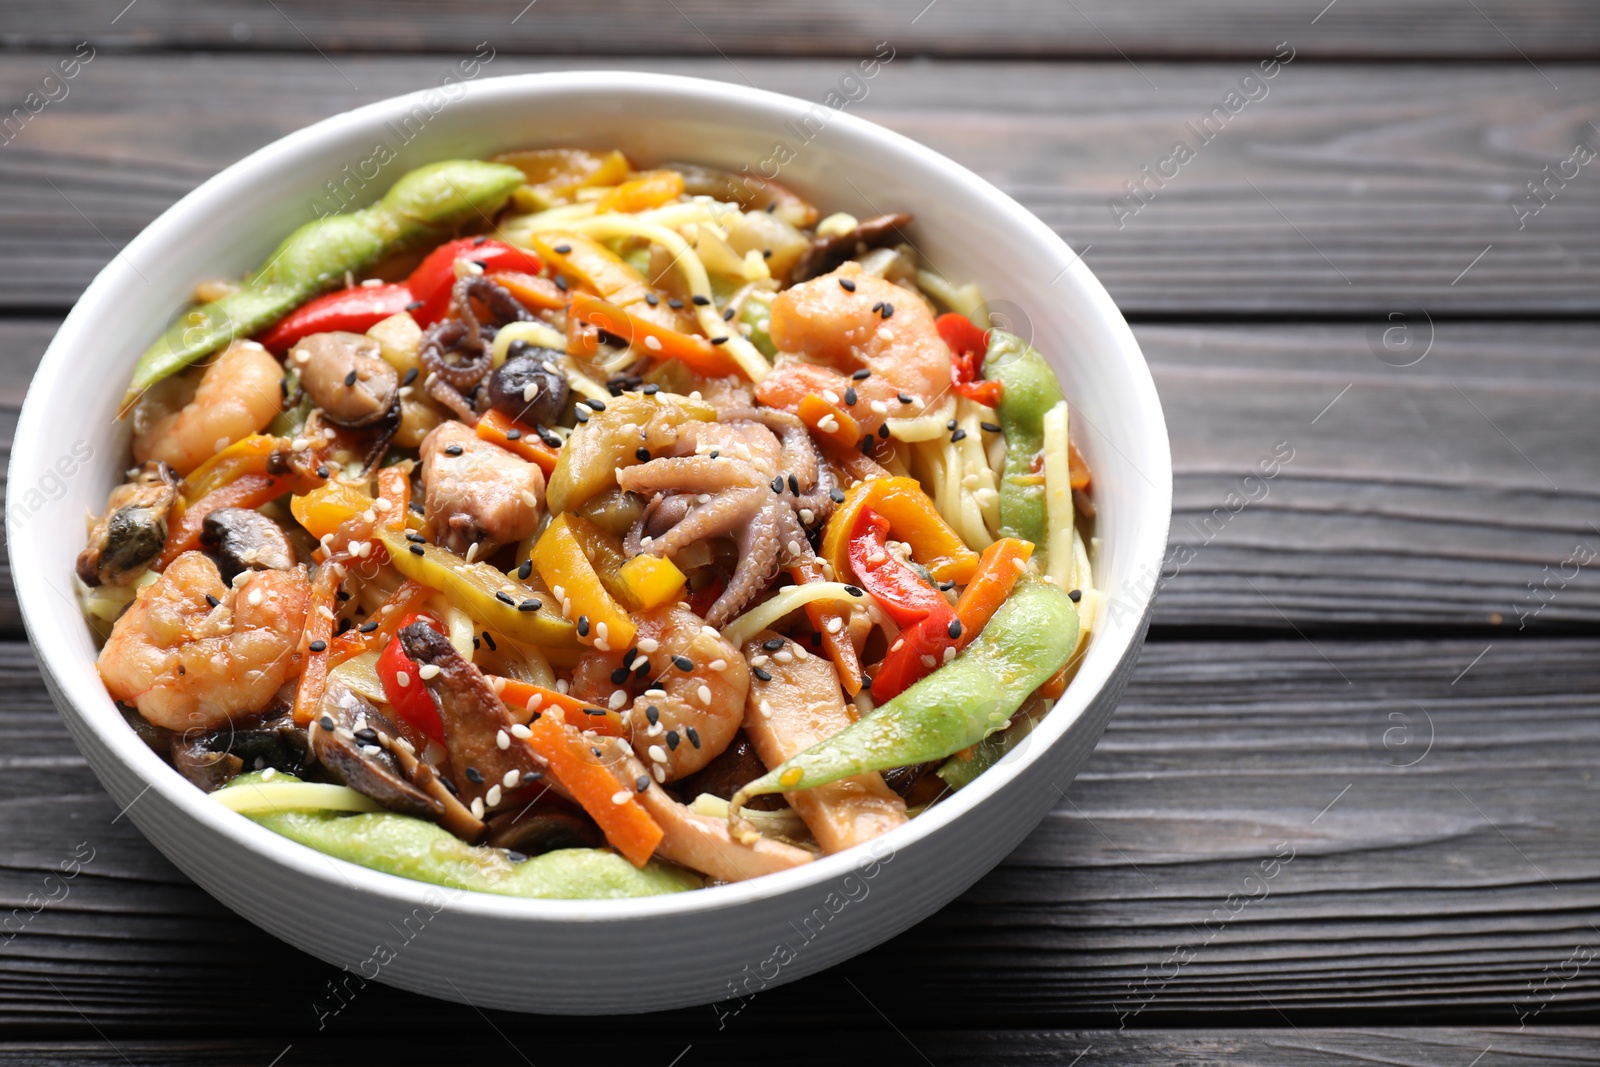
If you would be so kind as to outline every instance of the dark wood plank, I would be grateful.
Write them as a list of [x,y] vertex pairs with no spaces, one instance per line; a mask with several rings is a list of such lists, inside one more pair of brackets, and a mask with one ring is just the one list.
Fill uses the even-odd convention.
[[[1520,221],[1512,206],[1582,143],[1598,146],[1600,71],[1577,65],[1333,66],[1302,56],[1261,86],[1268,90],[1203,145],[1189,127],[1236,90],[1250,63],[984,63],[899,59],[880,70],[858,110],[965,162],[1013,194],[1082,251],[1124,309],[1133,315],[1383,315],[1401,303],[1418,302],[1435,314],[1600,314],[1600,260],[1581,251],[1600,227],[1600,185],[1585,168]],[[111,255],[172,201],[222,165],[314,119],[396,92],[438,84],[455,62],[443,56],[189,55],[149,59],[102,54],[80,71],[66,100],[49,106],[0,151],[0,309],[64,309]],[[853,66],[849,60],[681,59],[532,60],[502,54],[484,69],[493,74],[576,66],[655,69],[755,84],[819,101]],[[48,51],[11,58],[0,73],[2,98],[19,100],[56,59]],[[1126,189],[1169,156],[1181,138],[1197,156],[1139,204]]]
[[1287,38],[1322,56],[1554,58],[1594,56],[1600,42],[1594,5],[1578,0],[1519,4],[1513,0],[1481,0],[1476,9],[1444,0],[1354,0],[1287,4],[1258,0],[1228,0],[1172,5],[1153,0],[1085,0],[1065,5],[1036,0],[907,0],[870,4],[817,0],[778,4],[740,4],[725,0],[680,0],[672,8],[639,0],[539,0],[538,4],[470,2],[443,7],[418,0],[382,3],[367,0],[331,5],[295,0],[272,4],[237,0],[194,6],[171,0],[142,0],[130,9],[78,0],[60,5],[31,0],[7,6],[0,30],[14,46],[34,47],[90,40],[102,48],[151,50],[210,48],[345,52],[469,49],[485,39],[506,52],[601,54],[791,55],[857,53],[887,39],[906,53],[967,56],[1086,57],[1240,55]]
[[[1600,327],[1581,324],[1439,324],[1428,356],[1411,368],[1393,368],[1374,357],[1362,325],[1282,327],[1142,326],[1135,330],[1155,373],[1171,432],[1177,477],[1169,575],[1157,602],[1156,627],[1330,630],[1382,625],[1495,627],[1505,631],[1594,625],[1600,618],[1600,571],[1562,564],[1600,556],[1600,475],[1590,457],[1600,453],[1600,426],[1590,415],[1600,395]],[[4,451],[30,371],[54,327],[50,320],[0,320],[0,456]],[[6,573],[0,572],[0,632],[16,635],[19,622]],[[1244,480],[1275,452],[1290,457],[1274,478]]]
[[1180,1063],[1194,1067],[1368,1067],[1372,1064],[1467,1064],[1477,1055],[1476,1067],[1518,1067],[1529,1062],[1600,1063],[1600,1028],[1572,1026],[1532,1029],[1524,1033],[1491,1027],[1376,1029],[1303,1028],[1299,1029],[1080,1030],[960,1031],[917,1026],[902,1019],[867,1030],[820,1028],[800,1040],[776,1041],[768,1034],[725,1032],[676,1046],[668,1039],[600,1042],[590,1038],[525,1037],[528,1027],[508,1030],[505,1040],[480,1025],[443,1039],[429,1033],[402,1045],[326,1037],[297,1042],[255,1038],[205,1040],[31,1041],[0,1044],[0,1066],[37,1067],[41,1064],[98,1067],[256,1067],[276,1061],[286,1067],[337,1067],[367,1063],[432,1065],[437,1063],[524,1064],[524,1056],[538,1056],[537,1062],[581,1063],[590,1067],[665,1062],[678,1053],[684,1065],[728,1064],[811,1065],[833,1056],[855,1063],[935,1063],[943,1067],[1040,1064],[1139,1067]]
[[[608,1022],[606,1038],[646,1062],[668,1062],[687,1044],[716,1059],[720,1041],[813,1031],[816,1018],[830,1019],[830,1037],[912,1060],[883,1023],[992,1032],[952,1058],[1079,1052],[1062,1037],[992,1034],[1010,1028],[1205,1026],[1228,1016],[1265,1027],[1306,1026],[1357,1016],[1371,1025],[1453,1021],[1514,1031],[1523,1016],[1538,1026],[1598,1018],[1600,980],[1591,961],[1600,921],[1600,699],[1600,639],[1500,643],[1452,685],[1483,645],[1468,641],[1288,641],[1151,643],[1094,759],[1045,822],[1004,864],[932,920],[838,970],[758,995],[720,1031],[712,1008]],[[23,645],[0,645],[0,744],[6,770],[0,780],[0,903],[20,908],[50,870],[84,844],[94,853],[61,901],[40,911],[0,952],[0,1032],[31,1027],[93,1043],[91,1023],[114,1040],[169,1038],[173,1007],[180,1004],[188,1037],[276,1040],[318,1063],[323,1040],[378,1060],[403,1057],[410,1035],[378,1045],[389,1019],[407,1018],[418,1035],[456,1035],[481,1029],[473,1011],[369,986],[317,1029],[332,973],[233,918],[164,863],[99,790],[49,708]],[[536,1027],[504,1016],[497,1024],[536,1051],[594,1039],[592,1022],[547,1019]],[[1306,1050],[1283,1032],[1248,1054],[1299,1063]],[[1385,1062],[1464,1064],[1472,1058],[1404,1056],[1396,1045]],[[1227,1043],[1193,1055],[1224,1057]]]

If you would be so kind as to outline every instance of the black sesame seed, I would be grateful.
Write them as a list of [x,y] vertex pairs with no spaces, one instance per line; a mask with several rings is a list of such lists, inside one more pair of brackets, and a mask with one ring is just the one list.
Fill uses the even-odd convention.
[[520,612],[537,612],[542,606],[542,602],[534,598],[528,598],[521,601],[517,606]]
[[330,473],[328,468],[324,465],[319,465],[316,470],[317,477],[325,479],[328,478]]
[[507,430],[505,435],[508,441],[513,441],[519,440],[522,436],[522,431],[519,429],[514,427]]
[[637,793],[642,793],[648,789],[650,781],[648,775],[641,775],[636,779],[635,788]]
[[533,566],[531,559],[522,562],[517,571],[518,579],[526,581],[531,577]]
[[675,310],[681,309],[685,306],[682,301],[676,298],[669,298],[667,302],[669,307]]
[[648,396],[655,396],[659,391],[659,386],[654,383],[647,383],[642,388],[642,392]]
[[446,454],[452,456],[459,456],[463,454],[463,448],[458,445],[448,445],[445,449]]
[[482,639],[491,651],[497,651],[497,645],[492,636],[487,630],[482,633]]
[[651,454],[647,448],[642,446],[636,449],[635,456],[641,462],[646,462],[650,460]]
[[541,438],[545,444],[552,448],[559,449],[562,445],[562,439],[554,433],[544,428],[539,428],[538,431]]
[[1002,427],[994,423],[985,421],[980,423],[980,426],[984,431],[992,433],[998,433],[1002,432]]
[[496,599],[508,605],[515,606],[516,602],[511,596],[503,591],[496,591],[494,595]]
[[710,338],[710,343],[714,346],[725,344],[730,339],[724,335],[723,337]]
[[894,314],[894,307],[892,303],[886,302],[882,306],[880,312],[881,318],[887,320]]
[[506,850],[505,856],[508,861],[514,864],[519,864],[525,862],[529,859],[528,855],[519,851],[513,850]]
[[606,410],[606,405],[604,401],[597,399],[585,399],[584,403],[590,408],[596,411],[602,411]]
[[354,623],[349,617],[344,617],[340,619],[336,632],[337,634],[341,635],[350,629]]
[[699,749],[701,745],[698,733],[694,727],[690,726],[685,728],[685,733],[693,747]]
[[967,436],[965,429],[956,429],[951,435],[950,440],[953,442],[958,442],[965,439]]
[[947,430],[953,431],[957,428],[958,424],[956,419],[952,418],[947,422],[946,426]]
[[695,669],[695,665],[689,657],[681,655],[673,655],[672,660],[673,664],[681,671],[685,673],[690,673]]
[[209,606],[213,608],[219,606],[220,602],[218,598],[210,594],[206,594],[205,598]]
[[411,543],[426,544],[426,539],[417,532],[408,530],[405,534],[405,539]]
[[634,675],[635,679],[641,681],[648,677],[652,670],[651,664],[647,659],[641,658],[635,667],[635,671]]
[[377,732],[369,727],[367,727],[354,731],[354,738],[368,744],[376,744],[378,740]]
[[345,377],[344,383],[347,388],[355,385],[359,377],[356,370],[350,370]]
[[871,434],[863,437],[859,444],[859,448],[862,454],[870,456],[872,453],[874,443]]
[[853,280],[846,278],[840,278],[839,281],[841,288],[848,292],[852,292],[856,291],[856,284]]
[[782,649],[785,643],[782,638],[774,638],[763,642],[762,646],[765,651],[772,652]]
[[583,424],[589,422],[589,416],[581,406],[575,408],[574,417],[578,423]]
[[327,649],[327,645],[326,641],[318,639],[310,642],[308,646],[309,651],[313,653],[321,653]]
[[878,427],[877,434],[881,439],[887,439],[891,434],[886,422]]
[[425,302],[418,300],[414,300],[406,306],[405,310],[409,312],[415,310],[424,306]]
[[864,595],[864,591],[859,587],[852,585],[845,585],[845,591],[853,597],[860,597]]
[[854,406],[858,401],[858,395],[853,387],[848,387],[843,395],[847,406]]
[[645,299],[648,305],[653,307],[659,305],[659,297],[654,293],[647,293]]
[[692,302],[698,306],[706,306],[711,304],[710,298],[702,295],[694,295],[692,298]]
[[622,665],[626,668],[631,669],[638,654],[637,647],[630,647],[624,654],[622,660]]
[[484,776],[480,771],[473,767],[468,767],[465,771],[465,775],[468,780],[475,784],[481,784],[484,780]]
[[1077,603],[1081,601],[1082,593],[1081,589],[1074,589],[1068,593],[1069,598],[1072,602]]
[[[541,780],[544,776],[544,772],[535,770],[526,772],[523,774],[521,779],[524,784]],[[540,713],[534,712],[534,720],[539,719]]]
[[871,370],[864,368],[854,371],[851,377],[856,381],[862,381],[868,379],[871,375]]
[[488,241],[488,236],[477,236],[473,241],[473,247],[480,247]]
[[334,730],[337,725],[331,716],[325,715],[320,718],[319,723],[322,729],[330,731]]
[[651,705],[646,708],[646,718],[650,725],[655,725],[659,720],[659,709],[656,705]]
[[473,639],[473,647],[475,651],[481,647],[481,643],[478,637],[474,636]]
[[558,275],[554,279],[556,286],[563,292],[567,291],[568,287],[568,283],[564,276]]
[[952,619],[947,629],[947,633],[951,639],[957,639],[961,636],[962,630],[962,626],[959,619]]
[[408,549],[413,555],[420,556],[425,555],[425,551],[420,544],[408,544]]
[[613,685],[621,685],[626,682],[630,674],[629,668],[625,667],[619,667],[611,672],[610,678]]
[[773,676],[760,667],[753,667],[752,672],[761,682],[770,682]]
[[358,627],[360,633],[365,634],[369,634],[375,631],[379,625],[379,621],[375,618],[367,620]]
[[409,505],[409,509],[417,514],[421,515],[425,514],[425,509],[422,503],[418,501],[412,501]]
[[830,490],[830,498],[836,504],[841,504],[845,501],[846,497],[845,493],[840,489],[836,487]]
[[351,598],[351,594],[347,591],[341,589],[337,591],[336,598],[342,603],[349,600]]
[[897,393],[897,398],[898,402],[904,405],[908,405],[914,403],[914,398],[902,392],[903,393]]
[[796,475],[791,473],[787,477],[787,484],[793,496],[800,496],[799,484]]
[[770,214],[775,212],[777,205],[777,201],[774,200],[769,202],[765,209],[766,212]]
[[774,477],[771,488],[774,493],[782,493],[784,486],[784,480],[782,476]]
[[562,243],[564,244],[553,246],[553,251],[560,255],[568,255],[573,250],[569,244]]
[[590,623],[589,618],[585,615],[580,615],[577,624],[577,631],[580,636],[588,636],[590,629]]
[[665,740],[669,750],[675,751],[680,741],[680,736],[677,730],[668,730],[665,735]]
[[729,306],[723,313],[722,317],[724,321],[732,321],[735,314],[735,309]]
[[418,367],[411,367],[405,373],[401,381],[401,386],[409,386],[415,381],[419,373]]
[[955,580],[948,580],[937,583],[938,588],[943,591],[949,591],[954,589],[956,585]]
[[772,249],[767,248],[762,251],[763,259],[770,259],[773,253]]

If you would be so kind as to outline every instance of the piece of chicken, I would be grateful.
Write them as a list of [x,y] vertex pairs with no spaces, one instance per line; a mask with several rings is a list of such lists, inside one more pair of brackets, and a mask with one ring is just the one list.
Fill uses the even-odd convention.
[[460,422],[448,421],[435,428],[421,444],[422,478],[425,491],[425,516],[430,540],[463,557],[477,544],[473,558],[484,558],[500,547],[531,536],[542,514],[545,482],[541,468],[477,436],[474,431]]

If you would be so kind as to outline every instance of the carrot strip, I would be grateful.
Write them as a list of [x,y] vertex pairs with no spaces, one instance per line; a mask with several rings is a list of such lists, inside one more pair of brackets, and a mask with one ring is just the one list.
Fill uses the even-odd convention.
[[963,647],[972,641],[1007,598],[1018,579],[1025,571],[1034,548],[1032,543],[1023,539],[1006,537],[996,541],[983,551],[973,576],[958,599],[955,610],[961,625],[961,633],[957,641],[958,647]]
[[739,373],[739,365],[731,356],[704,338],[670,329],[649,321],[625,309],[588,294],[574,293],[569,306],[569,321],[575,317],[584,325],[595,327],[620,338],[658,361],[670,358],[678,359],[697,373],[710,377],[722,377]]
[[555,310],[566,306],[567,294],[551,280],[540,276],[519,272],[501,272],[490,275],[491,280],[508,290],[515,299],[526,307],[538,310]]
[[684,192],[685,184],[681,172],[667,170],[646,172],[635,178],[615,186],[598,201],[594,209],[598,215],[613,212],[635,213],[658,207],[677,199]]
[[342,568],[331,563],[320,566],[313,581],[306,625],[302,634],[299,652],[304,658],[304,665],[297,688],[293,709],[293,721],[299,726],[306,726],[320,709],[330,668],[331,652],[330,648],[336,611],[336,596],[342,576]]
[[244,474],[233,481],[214,489],[186,508],[171,527],[156,569],[163,569],[184,552],[198,547],[203,522],[210,512],[222,508],[239,508],[256,509],[272,501],[290,490],[292,479],[287,476],[275,476],[264,474]]
[[[860,424],[849,412],[815,394],[809,394],[799,401],[797,415],[813,433],[826,439],[843,448],[852,449],[861,438]],[[819,424],[830,414],[834,418],[833,429],[825,430]]]
[[545,444],[535,429],[510,417],[497,409],[493,409],[480,416],[476,429],[477,435],[482,439],[493,443],[539,466],[547,478],[552,474],[559,458],[559,452]]
[[336,666],[364,652],[378,650],[397,632],[399,622],[408,615],[419,610],[427,599],[433,595],[435,590],[407,578],[369,618],[378,620],[380,624],[371,631],[363,634],[358,626],[349,630],[333,639],[330,654],[331,664]]
[[410,480],[404,465],[381,468],[377,475],[378,498],[389,504],[388,510],[383,513],[379,525],[397,529],[404,528],[411,497]]
[[608,736],[621,737],[625,734],[619,714],[583,702],[567,694],[534,684],[488,674],[489,681],[498,690],[501,700],[520,718],[529,718],[551,707],[560,708],[565,716],[581,729]]
[[[804,609],[811,624],[821,637],[823,647],[837,669],[840,682],[847,694],[853,698],[860,692],[863,682],[863,671],[857,652],[847,632],[849,610],[834,603],[818,601],[805,605]],[[804,584],[826,580],[820,566],[813,561],[792,566],[787,570],[796,583]],[[841,621],[837,631],[829,630],[833,619]]]
[[593,754],[581,731],[564,723],[558,710],[552,709],[532,723],[527,745],[545,760],[555,778],[599,825],[611,845],[636,866],[643,867],[664,837],[663,830],[638,802],[633,791],[621,786],[607,769]]

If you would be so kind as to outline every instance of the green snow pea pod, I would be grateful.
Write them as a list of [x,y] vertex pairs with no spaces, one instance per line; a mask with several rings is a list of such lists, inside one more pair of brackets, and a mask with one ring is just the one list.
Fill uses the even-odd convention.
[[460,223],[492,215],[524,180],[522,172],[511,166],[472,160],[454,160],[430,164],[404,174],[377,203],[349,214],[332,215],[304,224],[287,237],[268,260],[237,292],[187,312],[141,355],[123,403],[124,412],[147,388],[238,338],[251,336],[320,291],[342,284],[346,273],[362,270],[400,248],[428,237],[443,237]]
[[[945,758],[983,740],[988,734],[1003,727],[1031,693],[1066,663],[1077,643],[1078,617],[1076,607],[1066,593],[1045,581],[1023,578],[975,639],[962,653],[843,731],[803,751],[741,789],[730,804],[730,824],[740,822],[739,808],[755,795],[809,789],[855,775]],[[754,832],[741,827],[741,836]]]
[[999,501],[1001,535],[1023,538],[1034,543],[1042,559],[1047,544],[1046,495],[1044,475],[1034,465],[1044,446],[1043,420],[1046,413],[1064,398],[1057,377],[1041,354],[1014,334],[992,329],[983,369],[984,377],[1002,382],[1002,397],[996,410],[1007,447]]

